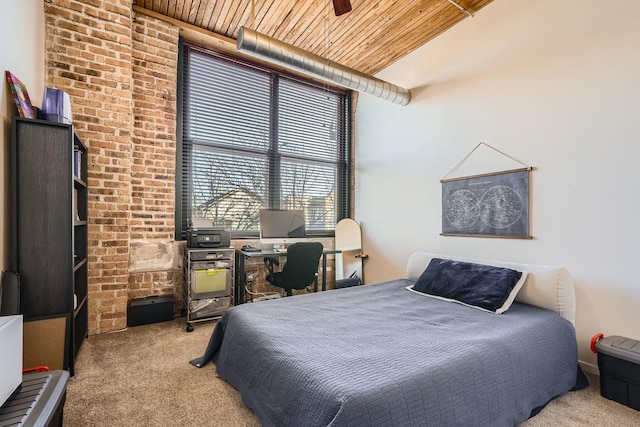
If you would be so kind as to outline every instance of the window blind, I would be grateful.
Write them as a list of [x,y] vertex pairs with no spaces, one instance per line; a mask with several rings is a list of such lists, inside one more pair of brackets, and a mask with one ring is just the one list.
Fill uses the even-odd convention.
[[182,139],[177,168],[178,189],[176,238],[183,238],[189,221],[194,218],[204,218],[231,231],[233,237],[257,235],[260,208],[301,209],[305,211],[307,232],[311,235],[330,235],[337,221],[349,215],[349,174],[348,129],[350,93],[330,87],[309,82],[181,42],[181,75],[179,79],[179,122]]

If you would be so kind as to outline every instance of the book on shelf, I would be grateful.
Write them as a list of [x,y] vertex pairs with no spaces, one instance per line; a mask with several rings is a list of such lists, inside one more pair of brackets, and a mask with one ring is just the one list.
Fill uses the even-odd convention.
[[79,215],[78,206],[78,190],[74,188],[73,193],[73,204],[74,220],[76,221],[80,221],[81,219]]
[[81,179],[82,173],[81,167],[82,165],[82,152],[76,147],[74,147],[73,170],[74,176],[79,179]]
[[5,72],[7,80],[17,108],[20,117],[25,118],[36,118],[36,112],[30,100],[27,89],[23,82],[10,72],[7,69]]

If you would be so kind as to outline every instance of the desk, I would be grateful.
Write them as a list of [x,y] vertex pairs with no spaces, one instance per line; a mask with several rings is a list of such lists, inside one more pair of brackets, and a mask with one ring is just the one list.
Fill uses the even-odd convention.
[[69,372],[60,370],[51,371],[24,375],[22,387],[18,393],[10,399],[0,411],[0,426],[62,426],[63,410],[66,394],[66,388],[69,377]]
[[[287,257],[287,252],[285,251],[279,252],[267,249],[259,252],[251,252],[240,250],[236,251],[236,263],[234,297],[234,305],[236,305],[244,303],[246,279],[246,275],[245,264],[248,259],[253,258],[278,257]],[[322,276],[321,287],[322,291],[326,291],[326,275],[327,255],[332,254],[337,254],[343,252],[340,250],[336,250],[324,249],[322,255]],[[314,292],[317,292],[317,284],[314,284]]]

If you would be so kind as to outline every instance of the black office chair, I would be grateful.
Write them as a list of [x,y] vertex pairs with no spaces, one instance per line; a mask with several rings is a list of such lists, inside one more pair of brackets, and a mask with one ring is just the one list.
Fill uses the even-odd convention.
[[265,257],[264,262],[269,272],[266,278],[268,282],[275,286],[285,288],[287,296],[292,296],[292,289],[300,290],[304,289],[314,282],[317,289],[317,274],[319,261],[323,251],[323,245],[319,242],[299,242],[290,245],[287,249],[287,260],[281,271],[274,272],[274,265],[279,265],[278,259],[270,257]]

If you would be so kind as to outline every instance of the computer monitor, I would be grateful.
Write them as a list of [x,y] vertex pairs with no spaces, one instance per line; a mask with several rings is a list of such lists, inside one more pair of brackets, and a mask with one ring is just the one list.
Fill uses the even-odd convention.
[[292,243],[298,241],[306,241],[306,232],[304,211],[300,210],[262,209],[260,212],[260,242],[263,244],[272,244],[276,245]]

